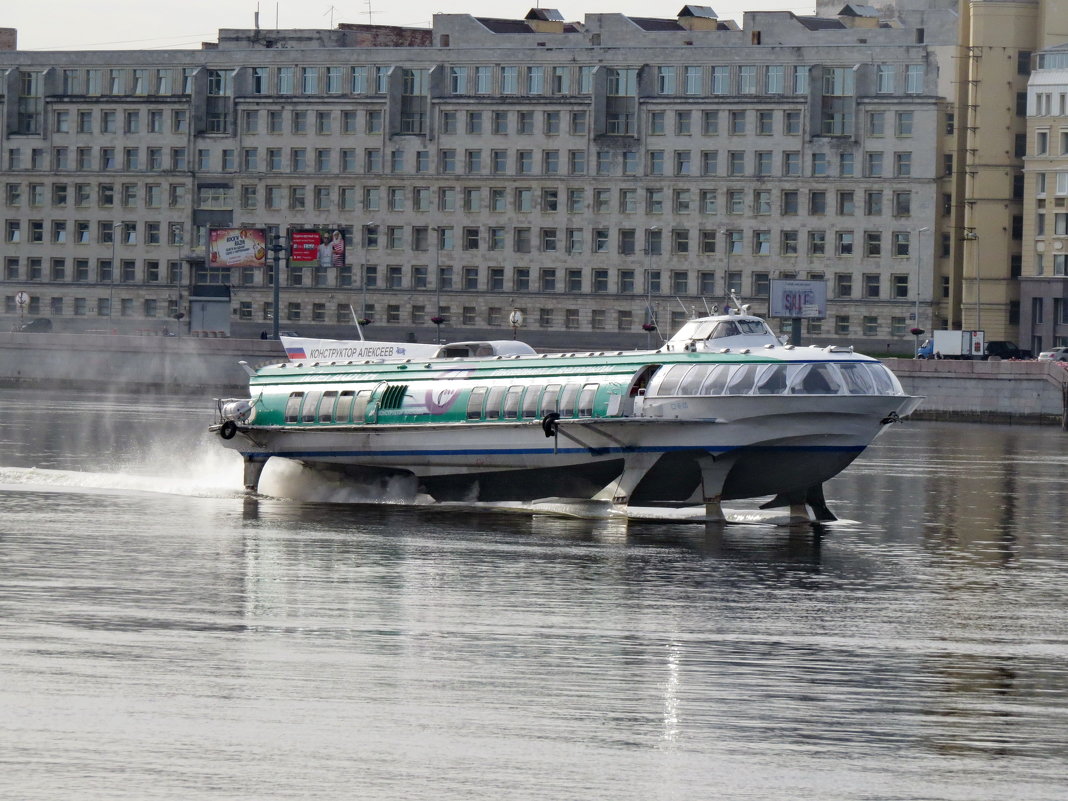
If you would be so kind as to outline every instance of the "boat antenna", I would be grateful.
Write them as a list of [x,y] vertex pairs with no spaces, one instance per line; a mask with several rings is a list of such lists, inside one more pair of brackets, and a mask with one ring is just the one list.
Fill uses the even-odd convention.
[[706,315],[710,316],[714,314],[713,310],[710,308],[706,298],[702,297],[701,299],[706,311]]

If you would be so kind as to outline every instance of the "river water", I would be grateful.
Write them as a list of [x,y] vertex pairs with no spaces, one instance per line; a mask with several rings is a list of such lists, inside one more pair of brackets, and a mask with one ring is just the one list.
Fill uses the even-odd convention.
[[358,503],[353,490],[269,467],[262,488],[281,497],[247,500],[242,496],[240,460],[206,436],[211,400],[91,396],[0,390],[0,797],[15,799],[784,799],[1029,799],[1068,798],[1068,481],[1068,434],[1049,428],[910,422],[895,427],[827,488],[829,506],[843,519],[821,532],[749,522],[716,529],[693,523],[575,519],[476,509]]

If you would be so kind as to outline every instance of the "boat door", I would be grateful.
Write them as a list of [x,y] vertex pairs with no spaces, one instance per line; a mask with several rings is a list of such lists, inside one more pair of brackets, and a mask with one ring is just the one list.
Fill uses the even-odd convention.
[[373,390],[370,398],[367,403],[365,411],[364,420],[365,424],[376,424],[378,421],[378,412],[381,407],[382,399],[389,386],[387,382],[380,382]]
[[633,375],[626,392],[619,412],[619,416],[641,416],[647,388],[653,376],[661,366],[660,364],[644,365]]

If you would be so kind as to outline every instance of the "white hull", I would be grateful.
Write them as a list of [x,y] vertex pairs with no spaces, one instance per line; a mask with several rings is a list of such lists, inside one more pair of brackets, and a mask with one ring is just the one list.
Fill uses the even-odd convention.
[[[647,401],[642,416],[562,421],[557,435],[547,439],[540,421],[457,423],[418,425],[368,425],[322,428],[253,429],[233,442],[247,460],[261,463],[271,456],[288,457],[316,467],[332,467],[361,472],[391,472],[415,475],[439,501],[481,493],[484,500],[529,500],[551,494],[590,497],[630,470],[632,486],[613,498],[646,497],[650,500],[678,501],[687,499],[704,480],[704,496],[727,499],[802,491],[839,473],[882,431],[887,417],[908,415],[917,402],[912,398],[876,396],[666,398]],[[653,489],[661,483],[674,489]]]

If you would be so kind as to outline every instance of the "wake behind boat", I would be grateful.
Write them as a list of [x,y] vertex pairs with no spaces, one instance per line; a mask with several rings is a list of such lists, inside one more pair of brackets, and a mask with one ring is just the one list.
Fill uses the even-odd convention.
[[[438,501],[529,501],[556,496],[634,504],[705,505],[707,518],[723,520],[721,501],[773,495],[765,506],[790,506],[792,518],[834,519],[823,500],[822,484],[848,466],[889,424],[911,413],[921,400],[904,394],[895,376],[878,361],[843,347],[797,347],[780,343],[761,318],[735,311],[691,320],[659,350],[540,354],[522,343],[456,343],[389,357],[334,354],[324,345],[324,357],[265,366],[250,376],[250,398],[219,402],[219,419],[211,428],[244,457],[246,488],[256,490],[264,463],[275,456],[297,460],[316,470],[339,470],[371,485],[407,477]],[[493,350],[501,344],[515,345],[512,353]],[[359,339],[351,347],[374,347]]]

